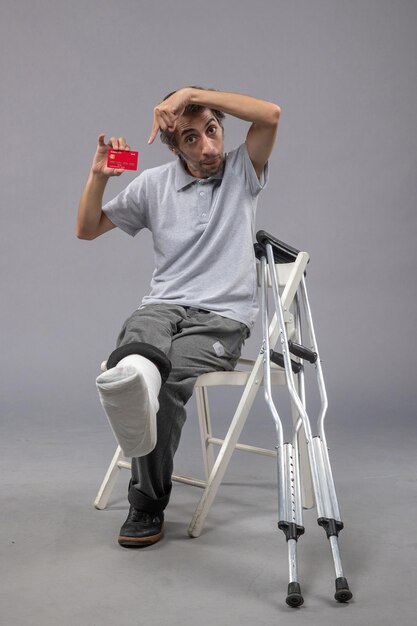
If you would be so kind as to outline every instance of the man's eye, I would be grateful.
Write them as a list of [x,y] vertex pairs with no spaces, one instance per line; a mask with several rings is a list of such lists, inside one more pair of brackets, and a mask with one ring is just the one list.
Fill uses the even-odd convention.
[[211,134],[215,134],[217,129],[216,126],[212,126],[208,128],[208,132]]
[[185,143],[194,143],[195,139],[195,136],[188,136],[185,141],[187,142]]

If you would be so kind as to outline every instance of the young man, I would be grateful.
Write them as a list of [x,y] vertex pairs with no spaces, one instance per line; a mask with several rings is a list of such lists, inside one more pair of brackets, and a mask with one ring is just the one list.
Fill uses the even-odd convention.
[[[120,531],[118,543],[126,547],[145,547],[158,541],[162,535],[165,509],[170,497],[173,460],[185,419],[185,405],[192,394],[196,378],[205,372],[234,369],[257,313],[257,286],[253,245],[257,197],[267,182],[267,162],[275,141],[280,113],[278,105],[248,96],[187,86],[171,94],[154,109],[153,127],[148,143],[152,144],[158,134],[179,159],[143,172],[112,200],[102,207],[104,189],[110,176],[120,176],[123,170],[107,168],[107,153],[110,148],[131,150],[124,138],[112,138],[106,145],[103,134],[99,135],[97,149],[78,210],[77,237],[91,240],[116,227],[134,236],[143,228],[151,229],[154,244],[155,264],[150,293],[143,298],[141,306],[126,321],[118,338],[116,348],[108,358],[107,369],[96,381],[101,402],[114,432],[126,456],[132,457],[132,476],[129,487],[130,512]],[[223,117],[226,113],[251,123],[244,144],[224,155]]]

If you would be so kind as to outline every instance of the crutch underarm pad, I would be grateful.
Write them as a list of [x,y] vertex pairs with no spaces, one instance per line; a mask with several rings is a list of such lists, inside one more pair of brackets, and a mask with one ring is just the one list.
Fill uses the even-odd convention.
[[[278,263],[290,263],[295,261],[300,251],[279,240],[265,231],[262,230],[257,232],[256,237],[258,243],[264,250],[264,256],[265,254],[265,246],[269,243],[272,247],[274,256],[274,260]],[[255,253],[259,259],[259,257],[255,246]]]
[[162,383],[166,382],[172,367],[170,361],[163,352],[151,344],[139,342],[131,342],[131,343],[120,346],[111,353],[107,361],[107,369],[115,367],[120,360],[132,354],[138,354],[150,360],[158,369],[161,376]]

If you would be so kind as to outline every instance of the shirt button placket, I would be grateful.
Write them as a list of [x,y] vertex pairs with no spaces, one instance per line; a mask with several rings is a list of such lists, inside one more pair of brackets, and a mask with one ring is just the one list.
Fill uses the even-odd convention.
[[209,195],[205,189],[203,191],[202,187],[203,183],[200,183],[199,188],[200,186],[199,195],[199,206],[200,220],[205,224],[208,220],[208,216],[209,212],[208,207],[208,203],[207,205]]

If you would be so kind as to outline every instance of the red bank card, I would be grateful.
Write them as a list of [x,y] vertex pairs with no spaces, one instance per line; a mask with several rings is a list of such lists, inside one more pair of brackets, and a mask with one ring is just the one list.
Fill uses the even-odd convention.
[[120,169],[133,170],[137,170],[138,162],[138,151],[122,150],[117,150],[109,149],[108,152],[107,166],[111,168]]

